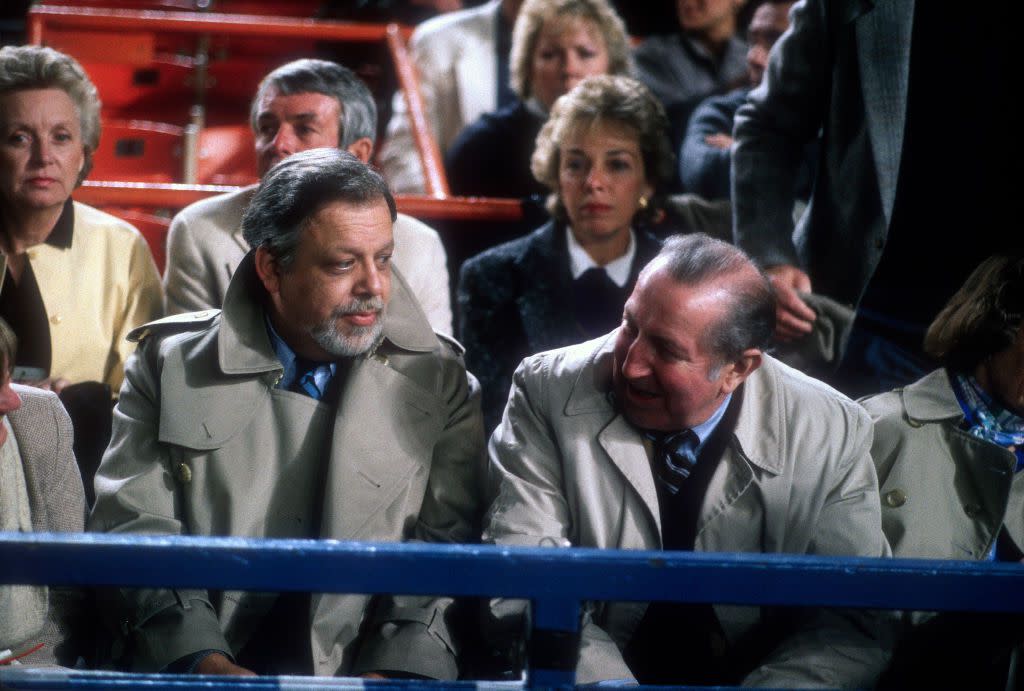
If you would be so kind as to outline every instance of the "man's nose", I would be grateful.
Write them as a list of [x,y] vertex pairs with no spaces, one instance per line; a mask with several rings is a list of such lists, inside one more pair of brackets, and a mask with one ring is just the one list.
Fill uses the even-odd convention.
[[361,297],[377,297],[383,295],[385,278],[383,274],[383,270],[377,266],[375,262],[370,261],[366,263],[361,273],[360,279],[355,287]]
[[639,338],[631,343],[627,351],[626,356],[622,364],[621,369],[622,373],[625,378],[634,380],[642,378],[649,375],[651,371],[649,364],[647,349]]
[[281,126],[278,130],[272,142],[273,149],[283,157],[286,157],[299,151],[298,144],[298,140],[292,128],[287,126]]

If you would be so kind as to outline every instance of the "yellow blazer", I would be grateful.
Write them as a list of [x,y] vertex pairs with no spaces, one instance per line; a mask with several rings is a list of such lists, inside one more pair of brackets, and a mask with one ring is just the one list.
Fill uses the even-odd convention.
[[51,377],[67,379],[71,382],[98,381],[109,384],[116,394],[122,382],[125,361],[135,347],[126,340],[127,332],[162,315],[163,294],[160,278],[145,240],[133,226],[109,214],[76,202],[74,206],[74,227],[71,248],[63,248],[42,244],[29,248],[27,255],[36,278],[49,321],[52,347]]

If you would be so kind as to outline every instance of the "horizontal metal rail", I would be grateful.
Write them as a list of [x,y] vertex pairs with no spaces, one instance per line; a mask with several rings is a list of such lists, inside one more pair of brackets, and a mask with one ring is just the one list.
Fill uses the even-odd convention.
[[[173,183],[153,183],[87,180],[73,194],[76,200],[95,206],[114,206],[180,209],[194,202],[214,195],[237,190],[239,187],[216,185],[192,185]],[[522,205],[518,200],[468,197],[452,197],[441,199],[423,195],[395,195],[399,211],[422,219],[509,222],[523,219]]]
[[240,590],[375,593],[513,597],[540,600],[588,600],[710,602],[727,604],[827,606],[898,609],[1024,612],[1024,565],[969,561],[839,558],[796,555],[598,550],[581,548],[517,548],[482,545],[341,542],[329,540],[260,540],[224,537],[20,534],[0,533],[0,583],[75,585],[198,587]]
[[[327,592],[521,598],[531,600],[533,629],[574,635],[578,632],[580,603],[591,600],[704,602],[741,605],[808,606],[986,612],[1024,612],[1024,564],[896,559],[838,558],[789,555],[597,550],[577,548],[514,548],[494,546],[341,542],[328,540],[261,540],[216,537],[20,534],[0,533],[0,583],[80,586],[181,587],[263,591]],[[573,683],[572,669],[531,669],[526,684],[538,688],[567,687]],[[175,678],[133,675],[125,683],[146,682],[138,688],[174,688]],[[0,671],[0,683],[11,685],[8,672]],[[229,688],[280,688],[233,685]],[[20,684],[30,676],[14,675]]]
[[[267,38],[294,38],[311,40],[372,42],[385,41],[388,25],[379,24],[238,14],[152,10],[115,9],[37,5],[28,12],[29,44],[43,44],[46,29],[137,30],[175,33],[228,35]],[[412,32],[403,26],[401,32],[406,36]]]

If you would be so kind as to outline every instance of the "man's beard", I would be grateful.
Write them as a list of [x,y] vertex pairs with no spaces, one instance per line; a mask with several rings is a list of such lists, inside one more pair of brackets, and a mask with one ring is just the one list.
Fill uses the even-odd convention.
[[[335,357],[356,357],[371,351],[377,347],[383,338],[383,318],[384,300],[378,296],[364,300],[357,299],[334,310],[328,319],[310,328],[309,333],[321,348]],[[377,311],[379,315],[372,326],[350,326],[348,333],[342,333],[338,325],[338,321],[350,313]]]

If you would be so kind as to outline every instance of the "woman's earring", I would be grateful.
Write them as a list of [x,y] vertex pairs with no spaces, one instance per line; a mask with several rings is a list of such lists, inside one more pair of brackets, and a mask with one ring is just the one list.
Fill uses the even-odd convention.
[[648,206],[648,201],[647,196],[641,195],[638,201],[638,203],[640,210],[645,210]]

